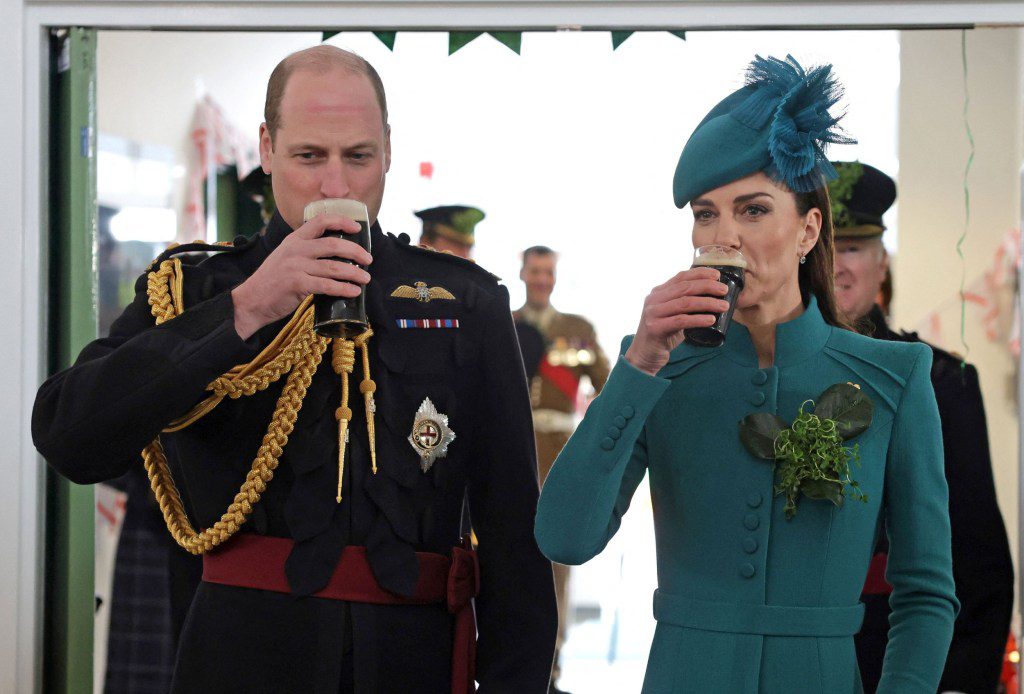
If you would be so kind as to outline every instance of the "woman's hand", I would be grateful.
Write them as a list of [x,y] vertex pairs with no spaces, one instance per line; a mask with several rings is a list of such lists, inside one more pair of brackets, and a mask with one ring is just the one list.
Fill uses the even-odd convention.
[[634,367],[654,376],[668,360],[670,352],[683,341],[683,329],[709,327],[714,324],[717,315],[728,310],[728,304],[724,299],[714,298],[727,295],[728,287],[718,280],[720,272],[712,268],[700,267],[681,272],[662,285],[654,288],[645,300],[642,315],[634,340],[624,356]]

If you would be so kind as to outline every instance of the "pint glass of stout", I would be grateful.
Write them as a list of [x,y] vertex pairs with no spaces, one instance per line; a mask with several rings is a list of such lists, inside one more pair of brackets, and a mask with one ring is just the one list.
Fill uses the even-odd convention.
[[728,286],[728,293],[723,297],[729,304],[728,311],[717,315],[715,323],[709,327],[684,329],[684,341],[698,346],[717,347],[723,344],[735,307],[737,298],[744,287],[744,273],[747,263],[742,254],[733,248],[717,245],[709,245],[696,248],[693,267],[710,267],[720,271],[720,281]]
[[[365,287],[359,295],[353,298],[318,295],[314,296],[314,330],[323,337],[338,337],[350,339],[364,332],[369,326],[365,305]],[[323,235],[346,239],[357,243],[369,252],[371,245],[367,208],[363,202],[345,199],[324,199],[309,203],[304,209],[304,223],[321,214],[328,214],[348,217],[359,223],[361,229],[357,235],[328,229]],[[341,262],[354,263],[350,260],[335,257],[331,259]]]

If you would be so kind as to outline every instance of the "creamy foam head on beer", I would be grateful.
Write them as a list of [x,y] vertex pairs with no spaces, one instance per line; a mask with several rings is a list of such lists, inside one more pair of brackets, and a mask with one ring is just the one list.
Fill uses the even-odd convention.
[[725,247],[713,248],[703,250],[695,259],[693,265],[696,266],[728,266],[746,269],[747,263],[745,259],[738,251]]
[[323,199],[308,203],[304,209],[304,223],[321,214],[328,214],[348,217],[356,221],[368,222],[368,213],[365,204],[357,200],[343,199]]

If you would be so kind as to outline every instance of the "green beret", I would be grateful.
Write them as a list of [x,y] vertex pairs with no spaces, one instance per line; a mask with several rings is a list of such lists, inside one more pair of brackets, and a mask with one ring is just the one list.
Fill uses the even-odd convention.
[[487,216],[482,210],[471,206],[457,205],[448,205],[421,210],[413,213],[423,221],[423,231],[437,234],[451,240],[471,247],[475,241],[475,226]]
[[746,85],[724,99],[711,110],[692,133],[679,158],[673,181],[674,202],[679,209],[702,194],[761,170],[794,192],[810,192],[835,177],[836,172],[823,152],[828,143],[853,143],[837,126],[841,116],[834,117],[828,112],[842,97],[842,90],[829,64],[806,71],[791,55],[784,59],[756,57],[747,70]]
[[829,184],[833,223],[836,238],[872,238],[881,236],[885,229],[882,217],[896,200],[896,185],[893,179],[875,167],[858,162],[832,162],[839,176]]

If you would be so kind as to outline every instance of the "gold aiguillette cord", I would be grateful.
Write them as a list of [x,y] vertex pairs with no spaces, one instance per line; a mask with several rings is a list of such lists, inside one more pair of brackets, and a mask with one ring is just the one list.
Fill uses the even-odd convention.
[[354,372],[356,347],[361,349],[363,377],[359,388],[364,398],[367,429],[373,475],[377,473],[374,418],[376,407],[373,394],[376,390],[376,383],[371,379],[368,349],[368,343],[374,332],[370,328],[352,340],[333,338],[332,367],[341,378],[341,405],[335,412],[338,423],[338,460],[337,503],[341,503],[346,446],[349,436],[349,423],[352,418],[352,410],[348,407],[349,391],[348,375]]

